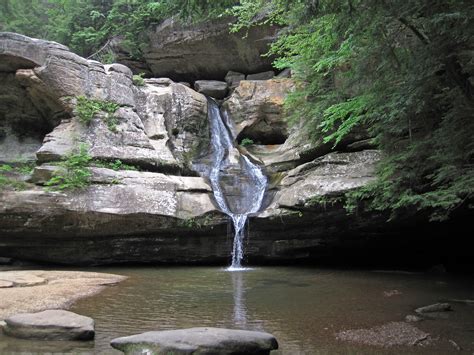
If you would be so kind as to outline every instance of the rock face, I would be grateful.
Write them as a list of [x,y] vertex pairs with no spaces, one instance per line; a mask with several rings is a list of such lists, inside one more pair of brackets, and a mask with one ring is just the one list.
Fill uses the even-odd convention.
[[145,55],[145,60],[154,76],[170,77],[174,80],[194,81],[200,79],[207,79],[222,80],[229,70],[247,73],[259,72],[271,69],[271,58],[261,56],[269,50],[269,44],[276,35],[277,28],[270,26],[255,26],[249,29],[247,36],[242,32],[229,34],[229,18],[223,18],[195,25],[183,25],[171,19],[165,21],[149,33],[149,48]]
[[[28,157],[41,146],[37,153],[39,162],[46,162],[60,159],[81,141],[89,145],[91,154],[94,158],[110,160],[116,159],[157,171],[189,171],[189,162],[198,149],[199,142],[206,141],[207,113],[207,102],[204,96],[182,85],[174,83],[168,79],[150,80],[142,87],[135,87],[132,83],[132,74],[129,68],[119,64],[103,65],[98,62],[84,59],[68,51],[67,47],[51,42],[33,39],[18,34],[0,33],[0,73],[8,80],[5,90],[12,91],[16,101],[9,101],[14,110],[4,114],[4,134],[0,136],[0,145],[4,145],[0,159],[10,162],[17,153],[20,144]],[[88,126],[78,121],[76,114],[76,99],[79,95],[92,99],[113,102],[121,106],[113,115],[116,122],[116,128],[113,132],[107,126],[103,114],[98,114]],[[17,120],[25,121],[26,125],[18,125]],[[48,132],[42,147],[40,142]],[[35,124],[28,125],[28,119]]]
[[89,340],[93,339],[95,334],[94,327],[94,319],[76,314],[72,312],[61,310],[47,310],[37,313],[28,313],[15,315],[6,319],[3,330],[7,335],[18,338],[44,340]]
[[[105,65],[79,57],[62,45],[10,33],[0,33],[0,162],[12,163],[19,158],[36,159],[37,165],[32,176],[19,176],[27,183],[22,191],[0,188],[0,256],[38,261],[87,265],[115,263],[169,263],[188,264],[229,262],[233,240],[227,237],[227,217],[217,209],[208,181],[196,174],[194,162],[205,160],[209,149],[208,101],[204,95],[166,78],[146,79],[144,86],[133,86],[131,70],[120,64]],[[354,132],[335,147],[322,141],[311,141],[306,130],[299,126],[288,127],[283,107],[284,98],[295,87],[292,79],[242,80],[244,75],[234,72],[227,75],[225,86],[236,87],[222,105],[238,143],[247,138],[255,142],[247,147],[238,146],[230,152],[230,161],[236,160],[238,150],[263,166],[271,182],[264,203],[264,210],[250,218],[251,236],[245,252],[248,262],[313,261],[326,257],[336,250],[370,250],[366,245],[383,235],[384,245],[390,245],[386,232],[391,226],[382,213],[347,214],[343,200],[346,192],[365,186],[375,180],[375,167],[380,157],[364,129]],[[228,42],[227,24],[209,31],[206,25],[179,29],[176,24],[166,23],[156,31],[154,46],[149,54],[155,65],[154,70],[172,71],[177,76],[187,72],[191,76],[203,70],[201,78],[216,75],[223,79],[230,69],[245,73],[269,70],[253,56],[266,41],[256,41],[266,33],[251,31],[246,41],[255,41],[254,47],[236,37]],[[130,171],[91,167],[91,184],[82,190],[58,192],[47,190],[43,185],[59,167],[51,163],[63,158],[82,142],[86,144],[90,156],[103,163],[117,162],[136,165],[142,171]],[[120,106],[110,117],[104,112],[98,112],[87,125],[78,118],[78,96],[114,103]],[[11,290],[10,280],[3,280],[2,290]],[[214,49],[233,58],[212,56]],[[237,56],[232,48],[240,48],[243,42],[245,50]],[[175,40],[157,42],[161,35]],[[165,59],[172,64],[172,70],[162,63]],[[229,182],[240,178],[229,173]],[[230,198],[235,189],[228,183]],[[187,65],[178,65],[184,59]],[[174,53],[177,57],[165,57]]]
[[270,334],[262,332],[216,328],[192,328],[188,329],[149,332],[131,336],[114,339],[111,342],[112,347],[121,350],[126,354],[139,353],[146,351],[159,355],[172,354],[258,354],[264,355],[269,354],[271,350],[278,349],[278,344],[275,338]]
[[235,135],[239,138],[248,138],[261,144],[279,144],[284,143],[289,134],[287,124],[283,118],[283,102],[288,92],[292,89],[294,85],[293,81],[286,79],[276,79],[272,80],[240,81],[239,85],[228,99],[222,106],[228,113],[230,117],[235,123]]

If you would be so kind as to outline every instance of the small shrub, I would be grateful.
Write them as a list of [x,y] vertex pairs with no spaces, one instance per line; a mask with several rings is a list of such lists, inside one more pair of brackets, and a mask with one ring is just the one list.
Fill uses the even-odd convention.
[[107,114],[105,120],[108,127],[111,131],[116,132],[116,128],[117,120],[113,115],[120,106],[116,103],[108,101],[104,101],[89,99],[84,96],[77,97],[76,111],[79,118],[81,122],[85,124],[89,124],[96,114],[102,111]]
[[145,84],[144,78],[142,77],[146,74],[145,73],[141,73],[137,75],[133,75],[133,84],[137,86],[144,86]]
[[2,164],[4,165],[0,165],[0,172],[9,172],[13,171],[13,167],[12,166],[7,164]]
[[95,159],[92,163],[93,166],[105,168],[115,170],[115,171],[122,170],[127,170],[138,171],[139,169],[138,167],[131,165],[123,163],[121,160],[117,159],[115,161],[111,162],[107,162],[96,160]]
[[59,165],[62,169],[55,172],[51,178],[45,185],[56,190],[71,190],[82,189],[90,185],[90,179],[92,175],[89,168],[89,165],[92,159],[88,152],[88,148],[86,144],[81,144],[78,150],[70,153]]
[[240,143],[240,145],[244,147],[254,144],[254,141],[253,140],[248,138],[244,138]]

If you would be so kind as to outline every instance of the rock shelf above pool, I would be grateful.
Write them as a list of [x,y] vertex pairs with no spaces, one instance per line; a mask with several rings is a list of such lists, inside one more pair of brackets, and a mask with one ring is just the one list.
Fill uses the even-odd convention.
[[219,328],[203,327],[174,330],[148,332],[130,336],[113,339],[111,342],[112,347],[120,350],[127,354],[139,353],[162,354],[244,354],[268,354],[273,350],[278,349],[278,343],[274,336],[268,333],[255,331],[239,330]]

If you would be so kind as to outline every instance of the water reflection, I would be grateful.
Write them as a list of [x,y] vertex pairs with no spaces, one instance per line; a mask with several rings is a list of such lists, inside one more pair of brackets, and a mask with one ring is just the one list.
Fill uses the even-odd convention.
[[228,274],[230,274],[232,279],[234,304],[233,311],[233,316],[234,324],[240,328],[245,328],[247,324],[247,309],[245,303],[245,295],[244,276],[244,272],[232,272]]

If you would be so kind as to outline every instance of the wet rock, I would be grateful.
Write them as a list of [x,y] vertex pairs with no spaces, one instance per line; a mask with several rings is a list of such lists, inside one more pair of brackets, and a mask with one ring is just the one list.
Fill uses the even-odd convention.
[[112,347],[120,350],[127,354],[136,353],[146,351],[156,354],[230,354],[269,354],[271,350],[278,349],[278,344],[274,336],[270,334],[262,332],[216,328],[192,328],[186,329],[149,332],[131,336],[113,339],[111,342]]
[[272,71],[265,71],[267,72],[263,72],[254,74],[250,74],[246,76],[246,80],[267,80],[272,79],[275,75],[276,74]]
[[388,347],[406,345],[417,345],[423,342],[430,342],[429,334],[422,331],[412,325],[402,322],[392,322],[387,324],[367,329],[346,330],[336,334],[336,339],[340,340],[373,346]]
[[15,315],[10,317],[5,320],[6,325],[4,326],[3,330],[7,335],[18,338],[44,340],[89,340],[93,339],[95,334],[94,327],[94,319],[76,314],[72,312],[61,310],[47,310],[36,313],[28,313]]
[[5,257],[0,257],[0,265],[8,265],[12,263],[14,259]]
[[199,80],[194,83],[194,87],[196,91],[205,95],[210,96],[217,99],[223,99],[226,95],[228,90],[228,86],[226,82],[221,81],[209,80]]
[[423,318],[415,315],[408,315],[405,317],[405,321],[411,323],[423,321]]
[[433,313],[442,312],[452,311],[451,305],[448,303],[437,303],[435,304],[434,304],[422,307],[416,309],[415,312],[419,314]]
[[397,296],[402,294],[403,293],[398,290],[391,290],[387,291],[384,291],[384,296],[386,297],[390,297]]

